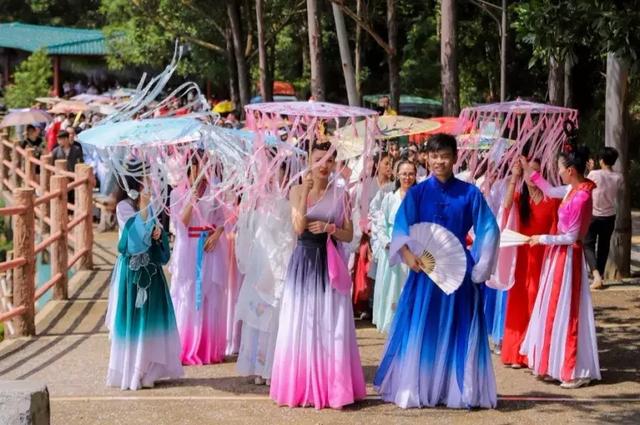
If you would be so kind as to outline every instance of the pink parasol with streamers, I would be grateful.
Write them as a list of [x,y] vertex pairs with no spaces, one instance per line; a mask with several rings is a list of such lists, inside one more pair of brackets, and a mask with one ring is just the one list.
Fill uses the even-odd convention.
[[519,100],[509,102],[481,105],[464,109],[459,116],[455,132],[458,136],[459,151],[457,166],[458,171],[467,170],[472,179],[484,173],[487,184],[508,175],[516,159],[522,154],[531,159],[539,159],[544,173],[553,181],[557,181],[556,157],[567,140],[565,125],[578,126],[578,111],[574,109]]
[[[265,192],[260,188],[268,187],[275,171],[281,168],[286,158],[280,151],[269,155],[260,153],[265,151],[265,138],[276,136],[290,145],[308,150],[315,141],[331,141],[333,148],[326,154],[331,156],[336,149],[339,161],[359,157],[365,160],[372,156],[376,137],[378,133],[377,122],[378,115],[376,111],[363,108],[322,102],[308,101],[310,102],[276,102],[245,105],[247,127],[257,133],[256,142],[253,147],[253,161],[261,180],[252,184],[257,190],[253,191],[252,202],[248,202],[249,206],[255,205]],[[279,189],[285,192],[306,173],[308,169],[289,174],[288,182]],[[368,205],[358,205],[360,217],[367,217]],[[339,133],[334,130],[348,126],[353,132]],[[361,167],[364,175],[366,167]],[[356,126],[361,120],[365,123]],[[336,177],[341,171],[336,170]]]

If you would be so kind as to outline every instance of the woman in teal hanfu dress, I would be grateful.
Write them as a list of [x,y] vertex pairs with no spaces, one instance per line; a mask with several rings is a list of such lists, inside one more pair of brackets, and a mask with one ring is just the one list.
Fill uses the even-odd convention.
[[124,389],[136,390],[142,387],[153,387],[155,381],[164,378],[178,378],[184,375],[180,359],[180,342],[172,302],[162,267],[168,262],[170,254],[167,235],[159,226],[148,203],[148,195],[141,194],[140,185],[132,178],[126,178],[128,191],[120,190],[116,211],[121,231],[118,247],[119,252],[117,274],[113,280],[115,294],[112,315],[111,344],[107,385]]

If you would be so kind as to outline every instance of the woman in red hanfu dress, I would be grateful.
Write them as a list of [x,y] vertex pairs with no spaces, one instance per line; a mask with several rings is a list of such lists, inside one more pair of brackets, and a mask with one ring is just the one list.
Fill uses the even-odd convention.
[[548,196],[563,199],[558,211],[558,230],[552,235],[535,235],[531,237],[531,246],[539,244],[550,246],[545,256],[539,289],[527,331],[520,352],[527,357],[529,366],[535,375],[546,380],[556,380],[561,382],[561,387],[571,389],[590,384],[591,379],[601,379],[600,372],[593,309],[589,287],[588,272],[582,243],[590,224],[592,209],[591,193],[596,184],[584,177],[589,150],[570,145],[568,151],[561,153],[558,160],[559,174],[565,186],[553,187],[522,158],[521,162],[526,176]]
[[[527,329],[538,291],[546,246],[542,245],[532,246],[524,245],[517,248],[514,282],[509,292],[505,321],[505,326],[501,352],[502,362],[515,368],[519,368],[528,364],[526,356],[521,355],[519,351]],[[561,200],[547,196],[529,179],[524,180],[521,191],[515,192],[516,184],[522,176],[522,166],[517,162],[512,173],[512,177],[505,196],[503,207],[507,214],[515,216],[516,230],[520,233],[528,236],[552,233],[556,226],[558,208]],[[529,162],[533,170],[540,171],[540,163],[537,159]]]

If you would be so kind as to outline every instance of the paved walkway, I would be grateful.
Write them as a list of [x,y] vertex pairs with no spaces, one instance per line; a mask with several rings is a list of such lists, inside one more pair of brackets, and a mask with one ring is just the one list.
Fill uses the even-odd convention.
[[72,282],[69,301],[49,303],[38,317],[37,338],[10,340],[0,344],[0,378],[37,380],[48,384],[50,392],[53,424],[84,424],[244,424],[248,423],[341,424],[355,423],[378,424],[424,423],[433,419],[443,423],[496,424],[533,423],[640,423],[640,306],[640,285],[618,285],[594,294],[603,382],[589,387],[570,391],[536,380],[526,371],[505,368],[494,358],[500,400],[497,410],[471,411],[455,411],[444,409],[403,410],[381,402],[370,385],[384,344],[384,337],[368,326],[359,325],[358,340],[368,385],[368,399],[342,411],[278,408],[268,399],[268,388],[255,386],[235,375],[233,358],[220,365],[186,368],[186,377],[180,380],[159,383],[154,389],[130,392],[106,388],[104,384],[107,368],[109,344],[104,322],[111,266],[114,260],[115,234],[96,234],[95,270],[77,275]]

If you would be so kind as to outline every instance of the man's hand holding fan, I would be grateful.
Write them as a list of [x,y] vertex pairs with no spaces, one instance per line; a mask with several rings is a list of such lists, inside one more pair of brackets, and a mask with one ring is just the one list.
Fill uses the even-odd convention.
[[464,248],[456,236],[444,227],[435,223],[425,222],[412,225],[410,229],[410,236],[416,243],[418,250],[410,255],[405,255],[405,260],[409,266],[414,272],[418,269],[428,275],[435,284],[447,294],[453,293],[463,282],[467,268],[467,260]]

